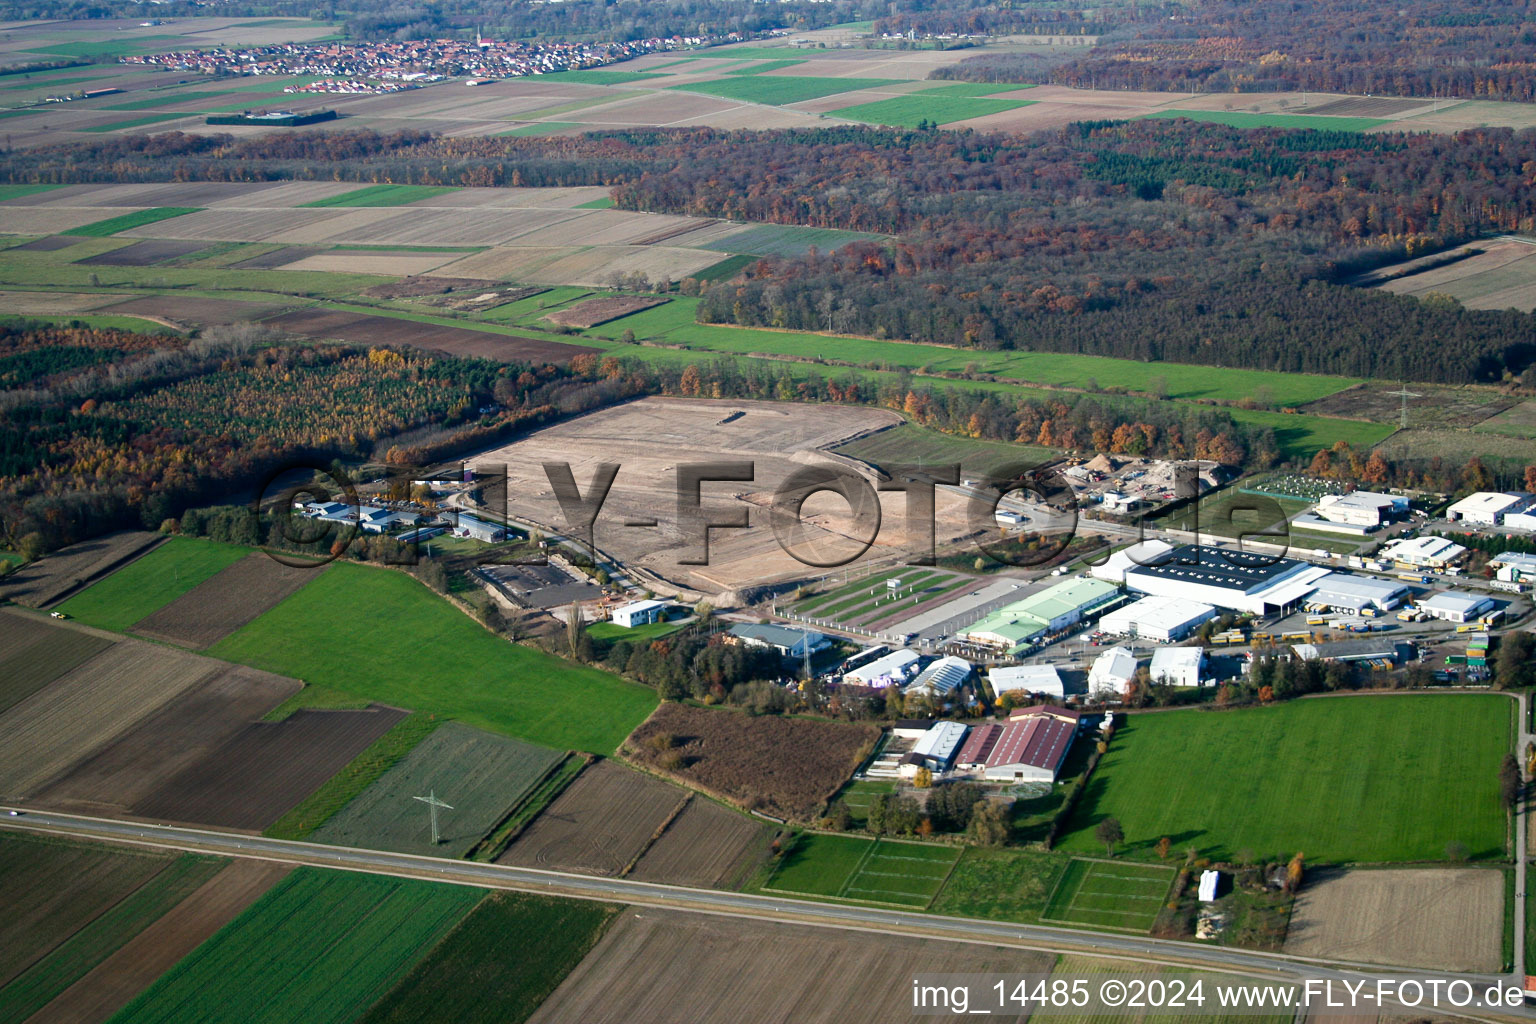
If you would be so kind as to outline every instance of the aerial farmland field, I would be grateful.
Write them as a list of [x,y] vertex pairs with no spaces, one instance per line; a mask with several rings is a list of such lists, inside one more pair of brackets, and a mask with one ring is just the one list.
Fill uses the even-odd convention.
[[[339,563],[291,597],[211,648],[209,653],[396,706],[453,717],[469,725],[558,749],[609,752],[656,706],[656,692],[600,670],[573,665],[536,650],[501,641],[412,578],[400,573]],[[453,672],[399,671],[407,666],[453,665]],[[368,614],[338,617],[335,608],[369,608]]]
[[[466,855],[546,773],[562,760],[563,753],[449,722],[441,726],[385,774],[312,834],[313,841],[428,855],[459,857]],[[440,811],[441,845],[431,842],[427,808],[413,798],[432,793],[453,808]]]
[[7,611],[0,614],[0,707],[2,713],[77,666],[96,656],[111,646],[112,640],[83,631],[57,626],[45,619]]
[[[494,1020],[501,1024],[522,1024],[597,943],[621,907],[584,900],[567,900],[501,891],[486,897],[441,944],[361,1019],[359,1024],[430,1024],[446,1020]],[[538,941],[530,944],[527,937],[537,935]]]
[[917,909],[928,908],[962,854],[959,847],[858,837],[807,833],[799,837],[763,886],[763,890],[797,895],[886,904]]
[[731,888],[751,867],[756,854],[765,848],[772,830],[768,825],[702,797],[695,797],[646,852],[629,876],[641,881],[652,881],[678,885]]
[[165,543],[62,603],[59,610],[90,625],[122,632],[249,553],[247,548],[182,537],[172,537]]
[[[1377,862],[1442,860],[1452,839],[1466,844],[1474,858],[1500,858],[1506,851],[1506,814],[1499,800],[1496,769],[1510,742],[1511,700],[1500,695],[1413,695],[1308,698],[1270,707],[1221,712],[1185,711],[1127,717],[1077,805],[1061,848],[1102,856],[1105,848],[1093,837],[1094,826],[1107,815],[1119,818],[1126,837],[1122,855],[1146,859],[1161,836],[1174,836],[1205,856],[1227,858],[1246,848],[1259,858],[1286,858],[1303,850],[1309,863]],[[1270,785],[1274,777],[1288,780],[1285,786]]]
[[700,92],[733,100],[774,105],[790,104],[857,89],[896,84],[898,80],[870,78],[830,78],[764,74],[758,75],[728,77],[714,80],[673,86],[668,88]]
[[250,622],[317,577],[321,570],[283,564],[261,552],[252,552],[233,562],[173,600],[134,623],[133,631],[139,635],[196,649],[207,648]]
[[1067,866],[1041,913],[1042,919],[1074,923],[1094,927],[1120,929],[1142,932],[1149,930],[1168,894],[1175,873],[1173,867],[1075,858]]
[[357,1018],[463,919],[485,894],[481,889],[301,867],[132,1001],[115,1019],[120,1024],[292,1024],[344,1024]]
[[17,570],[0,581],[0,597],[34,608],[46,608],[103,574],[135,557],[164,539],[160,534],[134,531],[111,534],[78,543],[52,553]]

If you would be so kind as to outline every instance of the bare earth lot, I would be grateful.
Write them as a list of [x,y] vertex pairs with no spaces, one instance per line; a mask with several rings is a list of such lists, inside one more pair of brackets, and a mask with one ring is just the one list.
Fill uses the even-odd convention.
[[[835,462],[817,451],[901,420],[895,413],[874,409],[825,405],[799,407],[774,403],[671,398],[640,400],[568,421],[471,459],[485,470],[507,468],[510,513],[564,532],[568,527],[543,468],[543,462],[567,462],[584,494],[599,463],[617,463],[621,467],[596,524],[596,545],[623,560],[710,594],[750,584],[804,575],[808,568],[781,548],[767,519],[776,487],[803,465]],[[707,566],[685,564],[686,559],[703,557],[702,529],[678,522],[677,467],[684,465],[743,461],[753,465],[753,480],[702,484],[702,507],[711,518],[750,513],[750,528],[710,530]],[[814,496],[804,507],[804,531],[792,547],[821,555],[856,553],[860,543],[849,539],[850,532],[866,532],[839,495]],[[901,528],[905,496],[890,491],[882,502],[885,519],[871,556],[906,543]],[[938,529],[941,540],[955,535],[941,517]],[[656,527],[624,527],[625,522],[655,520]]]
[[151,295],[129,300],[99,311],[112,314],[160,316],[178,323],[199,327],[258,320],[281,309],[282,305],[176,295]]
[[104,636],[56,625],[45,619],[13,612],[0,612],[0,712],[4,712],[67,672],[107,649],[114,641]]
[[606,296],[583,301],[543,317],[552,323],[585,329],[646,309],[663,304],[665,299],[641,296]]
[[611,761],[601,761],[587,769],[530,825],[496,862],[536,868],[555,868],[608,876],[618,876],[644,849],[656,832],[688,797],[684,791]]
[[401,711],[375,706],[365,711],[301,710],[280,722],[254,722],[203,758],[168,779],[134,806],[133,814],[147,818],[257,831],[275,821],[337,772],[406,714]]
[[315,570],[284,565],[260,552],[255,552],[230,565],[134,625],[133,631],[143,636],[201,650],[205,649],[248,623],[316,577]]
[[[754,716],[721,709],[700,708],[666,701],[625,740],[624,753],[658,772],[663,749],[680,751],[687,762],[684,768],[669,773],[685,783],[742,806],[777,816],[803,820],[813,815],[846,781],[876,740],[879,731],[871,725],[771,716]],[[655,740],[670,737],[672,746],[659,748]]]
[[731,887],[734,880],[749,869],[750,855],[766,845],[771,828],[702,797],[695,797],[644,855],[629,876],[638,880],[699,887]]
[[1501,871],[1484,869],[1349,870],[1304,888],[1296,901],[1284,949],[1289,954],[1450,971],[1493,972],[1500,968],[1504,883]]
[[549,341],[537,338],[505,335],[454,327],[426,324],[401,319],[338,311],[317,309],[296,311],[270,319],[267,323],[281,330],[316,339],[333,339],[369,345],[407,345],[441,351],[458,356],[475,356],[512,362],[568,362],[574,355],[598,351],[589,347]]
[[151,983],[244,910],[291,871],[291,866],[251,860],[237,860],[139,933],[49,1003],[34,1019],[39,1024],[102,1024]]
[[0,597],[34,608],[45,608],[61,600],[80,587],[142,553],[165,539],[161,534],[139,531],[112,534],[79,543],[52,553],[10,574],[0,584]]
[[[955,1021],[964,1017],[911,1017],[911,972],[1048,973],[1055,962],[1052,955],[978,945],[952,943],[648,909],[622,913],[604,937],[532,1016],[529,1024],[694,1024],[699,1021],[729,1021],[735,1024],[888,1024],[909,1019]],[[987,1018],[1022,1022],[1028,1016]]]
[[230,666],[211,675],[140,723],[136,728],[79,763],[39,792],[36,802],[81,814],[128,814],[133,807],[186,768],[202,761],[300,688],[299,681],[241,666]]

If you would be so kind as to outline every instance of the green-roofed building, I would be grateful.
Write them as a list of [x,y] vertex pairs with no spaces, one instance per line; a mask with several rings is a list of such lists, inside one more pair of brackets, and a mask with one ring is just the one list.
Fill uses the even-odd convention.
[[1088,577],[1063,581],[991,613],[970,627],[963,636],[967,641],[997,648],[1015,649],[1043,635],[1055,633],[1074,625],[1086,616],[1107,608],[1122,598],[1122,591],[1112,583]]

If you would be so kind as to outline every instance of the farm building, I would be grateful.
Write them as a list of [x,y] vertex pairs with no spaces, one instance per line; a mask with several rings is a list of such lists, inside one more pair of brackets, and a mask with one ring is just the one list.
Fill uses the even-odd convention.
[[1024,513],[1002,508],[997,508],[994,517],[999,526],[1019,526],[1029,519]]
[[1125,574],[1126,585],[1132,590],[1155,596],[1177,598],[1266,616],[1295,609],[1329,570],[1294,559],[1185,544],[1152,564],[1129,567]]
[[969,642],[1001,649],[1010,649],[1040,636],[1071,627],[1087,616],[1119,600],[1120,592],[1111,584],[1091,577],[1064,581],[991,613],[971,626],[963,636]]
[[801,659],[808,653],[813,655],[830,646],[831,641],[824,635],[814,631],[768,624],[737,624],[730,627],[727,635],[735,642],[753,646],[771,647],[786,659]]
[[1417,538],[1393,540],[1384,545],[1379,554],[1379,559],[1430,570],[1441,570],[1458,561],[1466,554],[1466,548],[1445,538],[1437,536],[1422,536]]
[[1101,564],[1093,567],[1089,572],[1096,578],[1119,585],[1124,585],[1126,570],[1136,565],[1148,564],[1172,552],[1173,546],[1161,540],[1152,539],[1132,544],[1114,552]]
[[1407,497],[1367,491],[1357,491],[1343,495],[1325,495],[1315,506],[1316,517],[1332,523],[1374,529],[1393,517],[1408,512],[1409,502]]
[[1213,605],[1176,597],[1150,596],[1104,615],[1099,622],[1099,628],[1108,633],[1137,637],[1165,643],[1181,640],[1217,614]]
[[1064,697],[1064,683],[1057,669],[1051,665],[1026,665],[990,669],[988,677],[995,696],[1000,697],[1006,692],[1043,694],[1058,697]]
[[343,502],[308,503],[300,506],[301,513],[310,518],[356,526],[366,532],[381,533],[396,528],[415,525],[417,518],[414,514],[393,512],[384,508],[365,505],[353,505]]
[[1089,693],[1105,693],[1124,694],[1128,684],[1134,680],[1137,667],[1137,660],[1132,652],[1125,647],[1115,646],[1098,655],[1091,667],[1088,678]]
[[936,773],[947,771],[954,763],[968,730],[966,726],[956,722],[942,721],[936,723],[917,740],[910,754],[916,757],[904,757],[898,771],[904,777],[910,777],[915,774],[918,767],[926,767]]
[[663,620],[667,606],[667,602],[655,600],[643,600],[629,603],[613,608],[610,618],[613,623],[627,628],[656,623]]
[[1443,591],[1418,602],[1417,608],[1434,618],[1457,623],[1464,623],[1475,620],[1494,607],[1494,601],[1490,598],[1459,591]]
[[1319,609],[1326,608],[1337,611],[1358,614],[1368,609],[1380,612],[1397,608],[1408,595],[1410,589],[1400,582],[1373,577],[1334,572],[1319,581],[1318,587],[1308,600],[1308,607]]
[[1031,781],[1055,782],[1077,732],[1078,722],[1076,714],[1059,708],[1043,707],[1017,710],[1005,724],[990,724],[978,728],[959,754],[956,764],[962,771],[980,772],[988,781],[1009,782]]
[[504,526],[486,521],[471,515],[460,513],[455,516],[450,516],[453,532],[458,535],[489,543],[495,543],[506,539],[507,532]]
[[440,526],[426,526],[414,529],[400,535],[397,539],[403,544],[413,544],[420,543],[445,532],[445,528]]
[[1153,654],[1150,666],[1150,676],[1152,680],[1182,687],[1193,687],[1202,685],[1202,673],[1205,663],[1204,651],[1196,647],[1161,648]]
[[1476,492],[1450,505],[1446,510],[1446,519],[1453,521],[1460,521],[1475,525],[1493,526],[1501,523],[1506,513],[1524,511],[1532,496],[1528,494],[1517,492]]
[[874,687],[905,684],[917,670],[919,659],[913,652],[904,649],[895,651],[868,664],[845,673],[842,678],[845,683]]
[[935,661],[923,669],[905,690],[907,695],[924,694],[935,697],[944,697],[956,690],[970,679],[973,669],[971,663],[961,658],[950,656],[946,656]]

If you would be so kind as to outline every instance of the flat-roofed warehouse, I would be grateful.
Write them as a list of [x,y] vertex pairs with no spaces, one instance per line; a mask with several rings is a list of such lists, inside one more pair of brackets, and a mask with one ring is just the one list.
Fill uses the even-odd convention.
[[1376,611],[1388,611],[1399,606],[1409,593],[1409,588],[1402,583],[1374,577],[1333,572],[1318,581],[1317,588],[1308,600],[1308,607],[1358,614],[1368,609]]
[[1137,637],[1165,643],[1179,641],[1216,616],[1216,609],[1210,604],[1181,598],[1153,595],[1106,614],[1098,621],[1099,628],[1108,633]]
[[993,612],[969,627],[963,636],[966,641],[1002,649],[1010,649],[1027,643],[1037,637],[1057,632],[1075,625],[1085,617],[1118,601],[1122,597],[1119,589],[1106,581],[1090,578],[1076,578],[1056,584]]
[[1474,621],[1494,607],[1494,601],[1490,598],[1465,592],[1452,590],[1441,592],[1418,602],[1418,609],[1437,619],[1459,623]]
[[904,777],[911,777],[919,767],[925,767],[935,772],[947,771],[954,762],[969,728],[959,722],[941,721],[935,723],[918,738],[909,757],[904,757],[897,771]]
[[1197,545],[1183,545],[1152,564],[1130,567],[1125,574],[1127,588],[1149,595],[1178,598],[1258,615],[1274,615],[1294,610],[1330,570],[1293,559]]

